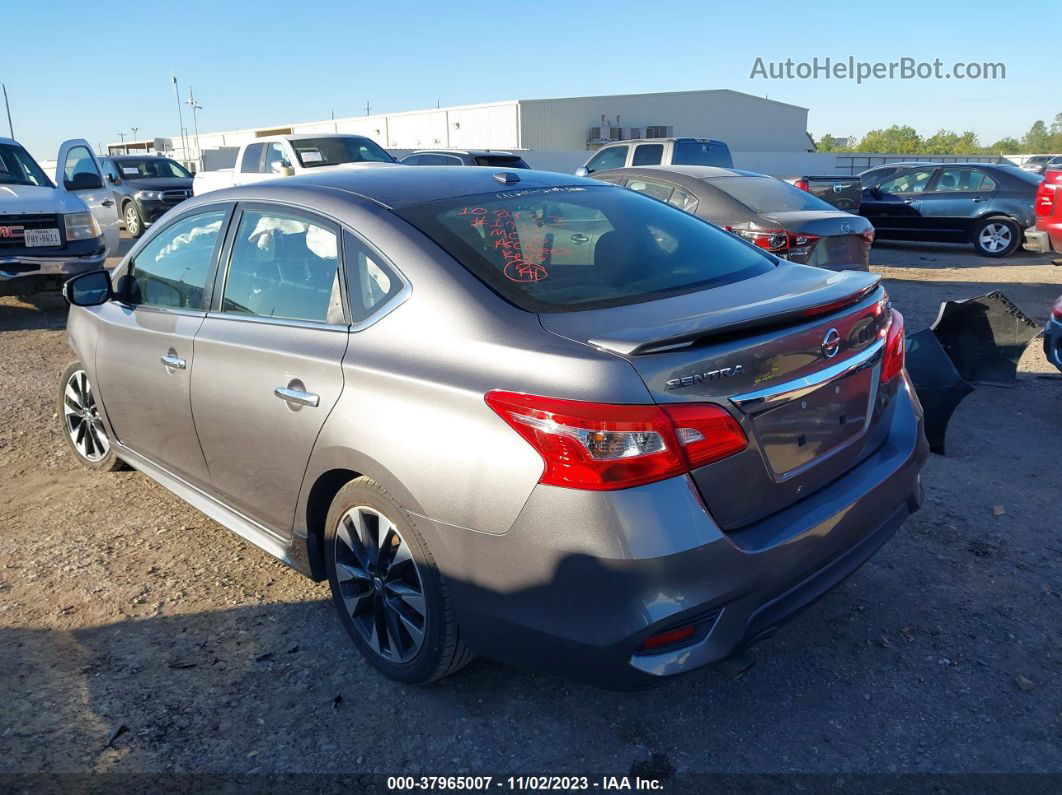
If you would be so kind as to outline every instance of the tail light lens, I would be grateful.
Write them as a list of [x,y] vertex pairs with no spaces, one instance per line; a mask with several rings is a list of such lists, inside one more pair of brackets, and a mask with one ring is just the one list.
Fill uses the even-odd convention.
[[1038,217],[1049,217],[1053,214],[1054,208],[1054,204],[1059,186],[1055,184],[1051,184],[1046,180],[1040,184],[1036,195],[1035,206],[1035,212]]
[[882,382],[890,381],[901,373],[905,362],[905,324],[903,316],[896,310],[892,308],[890,322],[887,328],[881,378]]
[[861,235],[869,247],[873,244],[875,237],[875,229],[871,226],[863,232],[862,231]]
[[789,238],[785,229],[769,229],[763,230],[735,228],[731,231],[757,246],[773,253],[780,253],[786,251],[789,245]]
[[682,643],[694,637],[698,631],[696,625],[688,625],[655,634],[647,638],[640,647],[640,651],[652,652]]
[[799,189],[806,192],[809,191],[809,182],[805,179],[799,179],[794,181],[794,186]]
[[748,441],[737,422],[722,408],[709,404],[672,406],[603,404],[559,399],[495,390],[486,394],[485,401],[497,413],[542,456],[544,467],[540,483],[587,490],[610,490],[626,488],[672,477],[744,449]]
[[1054,304],[1052,312],[1054,319],[1062,321],[1062,297],[1058,297],[1060,298]]

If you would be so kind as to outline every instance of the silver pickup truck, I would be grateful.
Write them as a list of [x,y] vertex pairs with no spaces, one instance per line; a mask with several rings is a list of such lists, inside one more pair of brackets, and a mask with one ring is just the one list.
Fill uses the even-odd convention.
[[860,206],[862,191],[861,179],[857,176],[798,176],[782,177],[783,180],[802,190],[806,191],[839,209],[854,213],[858,212]]

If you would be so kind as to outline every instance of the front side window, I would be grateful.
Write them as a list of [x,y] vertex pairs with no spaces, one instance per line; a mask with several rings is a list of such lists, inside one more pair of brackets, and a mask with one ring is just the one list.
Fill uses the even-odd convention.
[[633,304],[737,281],[771,271],[776,261],[724,231],[679,210],[633,191],[602,185],[598,187],[566,186],[503,192],[440,200],[397,210],[398,214],[425,233],[495,292],[522,309],[535,312],[566,311]]
[[270,144],[266,147],[264,171],[267,173],[277,173],[280,167],[290,166],[287,156],[283,147],[280,143],[275,142]]
[[64,180],[76,187],[80,181],[86,178],[100,179],[100,175],[91,152],[86,146],[78,145],[73,147],[68,151],[64,167]]
[[302,167],[309,168],[346,163],[371,162],[395,162],[393,158],[371,139],[357,136],[340,136],[303,139],[294,139],[290,142]]
[[227,210],[213,210],[184,218],[165,228],[146,244],[133,261],[128,278],[127,302],[132,304],[168,308],[202,309],[204,291],[220,232]]
[[52,183],[32,157],[21,146],[9,144],[0,143],[0,184],[30,185],[44,187],[52,187]]
[[879,184],[878,189],[883,193],[898,193],[923,192],[933,173],[933,169],[925,169],[904,172]]
[[663,144],[643,144],[636,147],[634,153],[632,162],[632,166],[657,165],[661,164],[663,155]]
[[240,220],[232,248],[222,301],[222,312],[272,318],[338,324],[345,323],[339,274],[338,238],[334,229],[303,217],[282,211],[245,210]]
[[589,172],[625,167],[626,160],[629,146],[613,146],[604,148],[591,158],[586,167]]
[[244,173],[257,173],[261,171],[261,162],[264,144],[251,144],[246,147],[241,164],[240,170]]

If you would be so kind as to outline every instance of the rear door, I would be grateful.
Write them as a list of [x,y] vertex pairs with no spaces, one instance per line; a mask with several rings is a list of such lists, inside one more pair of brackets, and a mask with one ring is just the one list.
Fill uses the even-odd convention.
[[996,191],[996,182],[981,170],[967,167],[941,167],[919,202],[920,214],[927,234],[938,240],[957,242],[968,242],[971,228],[976,219],[986,211]]
[[57,158],[56,185],[81,199],[95,218],[102,231],[109,257],[117,254],[119,243],[118,209],[100,163],[88,142],[83,139],[71,139],[61,144]]
[[290,532],[298,493],[309,457],[320,429],[343,388],[342,361],[347,344],[349,326],[340,265],[340,230],[334,223],[300,211],[267,204],[240,205],[223,255],[210,311],[195,338],[196,372],[191,394],[191,405],[214,491],[247,516],[284,537]]
[[859,210],[860,214],[869,219],[875,228],[878,237],[901,239],[923,239],[925,225],[921,217],[921,201],[935,173],[935,167],[907,169],[873,187],[864,190]]
[[231,210],[229,203],[200,208],[173,220],[144,243],[117,281],[118,299],[100,306],[96,364],[98,384],[109,422],[119,442],[185,479],[205,486],[208,481],[206,465],[192,419],[190,387],[195,361],[193,339],[206,314],[205,309],[214,263]]

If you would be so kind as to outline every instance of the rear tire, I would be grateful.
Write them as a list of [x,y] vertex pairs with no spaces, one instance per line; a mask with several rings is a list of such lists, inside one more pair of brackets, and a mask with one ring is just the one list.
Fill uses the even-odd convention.
[[140,237],[143,233],[144,229],[143,219],[138,208],[134,202],[128,202],[123,209],[123,218],[126,230],[130,237],[135,239]]
[[1021,244],[1023,235],[1020,226],[1014,221],[1005,217],[991,217],[982,220],[974,227],[972,241],[979,254],[989,257],[996,258],[1006,257],[1014,253]]
[[326,520],[324,540],[326,569],[333,600],[345,628],[364,657],[386,676],[402,683],[424,685],[455,672],[475,657],[463,643],[451,610],[446,586],[427,544],[410,517],[387,491],[368,477],[359,477],[343,487],[334,499]]
[[113,471],[126,468],[125,464],[117,455],[100,417],[96,399],[84,367],[80,362],[74,361],[64,370],[59,382],[57,398],[57,415],[62,426],[63,438],[79,462],[88,468],[103,471]]

